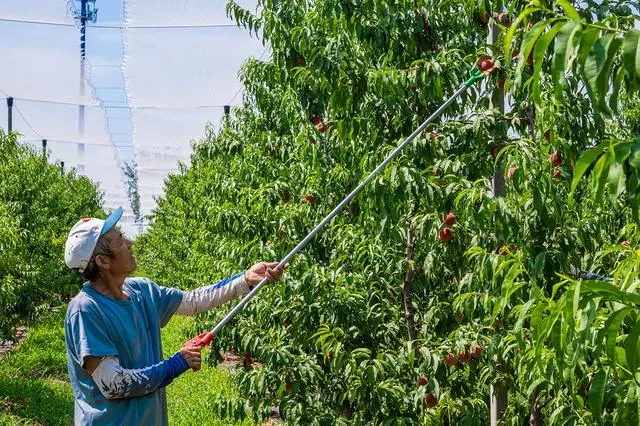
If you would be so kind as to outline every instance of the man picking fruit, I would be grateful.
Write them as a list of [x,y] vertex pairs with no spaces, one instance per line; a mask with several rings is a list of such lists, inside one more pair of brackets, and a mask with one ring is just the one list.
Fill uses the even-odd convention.
[[129,424],[168,425],[165,387],[175,378],[189,369],[199,370],[201,365],[201,347],[184,347],[167,359],[163,361],[160,330],[174,314],[193,315],[210,309],[248,292],[264,278],[271,282],[279,278],[286,268],[279,267],[277,262],[256,264],[246,271],[212,285],[185,292],[175,288],[162,287],[147,278],[129,277],[136,267],[131,242],[115,227],[122,214],[122,208],[118,208],[104,220],[93,218],[80,219],[71,229],[65,247],[65,262],[70,268],[82,273],[86,281],[82,289],[70,302],[65,319],[65,334],[69,375],[75,400],[74,415],[76,425],[102,425]]

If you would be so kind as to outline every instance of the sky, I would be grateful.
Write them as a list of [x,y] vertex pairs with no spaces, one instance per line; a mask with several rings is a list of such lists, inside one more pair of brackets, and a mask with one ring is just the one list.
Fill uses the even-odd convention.
[[[96,0],[97,22],[87,24],[85,78],[81,80],[80,51],[80,32],[73,15],[80,10],[80,1],[52,0],[34,0],[30,1],[0,0],[0,50],[4,64],[0,69],[0,97],[14,96],[13,129],[21,133],[21,141],[42,150],[42,139],[46,139],[50,162],[64,161],[65,169],[73,168],[95,180],[104,194],[104,207],[107,212],[121,205],[126,209],[120,224],[126,234],[134,238],[140,228],[134,222],[122,168],[124,162],[137,164],[142,214],[150,214],[155,205],[154,197],[162,194],[164,178],[178,167],[179,160],[188,166],[191,142],[202,137],[207,123],[218,126],[222,119],[224,105],[238,105],[242,98],[242,87],[236,75],[248,57],[265,58],[270,54],[260,40],[239,28],[226,15],[226,0]],[[7,105],[3,98],[0,104],[0,127],[7,129]],[[255,12],[256,0],[235,0],[240,5]]]

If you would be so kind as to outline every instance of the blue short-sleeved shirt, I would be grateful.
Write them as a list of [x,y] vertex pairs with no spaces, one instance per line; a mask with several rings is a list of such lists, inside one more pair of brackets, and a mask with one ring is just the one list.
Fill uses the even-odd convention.
[[75,399],[74,416],[76,425],[168,425],[165,388],[140,397],[117,399],[108,399],[103,396],[90,375],[82,368],[84,356],[117,356],[122,366],[127,369],[138,369],[156,364],[163,361],[160,330],[170,319],[182,301],[182,292],[177,289],[161,287],[146,278],[126,278],[123,288],[129,295],[129,300],[119,301],[103,295],[94,289],[89,283],[85,283],[82,290],[69,303],[65,321],[65,335],[69,374]]

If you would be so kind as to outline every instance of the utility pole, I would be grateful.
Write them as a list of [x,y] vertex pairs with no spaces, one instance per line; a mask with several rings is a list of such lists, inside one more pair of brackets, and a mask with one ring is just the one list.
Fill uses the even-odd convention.
[[[501,169],[497,167],[494,173],[493,182],[493,193],[495,197],[505,197],[505,186],[504,175]],[[497,109],[503,115],[505,111],[505,103],[504,88],[498,88],[492,91],[491,104],[492,107]],[[500,32],[499,28],[495,21],[496,18],[494,13],[493,19],[490,22],[489,28],[488,43],[493,46],[497,43]],[[503,129],[496,129],[494,139],[494,143],[502,140],[505,135],[501,133]]]
[[[95,7],[95,0],[80,0],[80,13],[76,11],[75,18],[80,26],[80,70],[79,89],[81,102],[79,106],[78,115],[78,132],[80,137],[84,137],[85,127],[85,105],[83,104],[85,92],[85,80],[86,74],[85,70],[86,60],[86,27],[87,21],[95,23],[97,19],[97,10]],[[84,157],[84,144],[81,142],[78,146],[78,152],[82,161]]]
[[[508,395],[508,391],[506,386],[501,380],[491,384],[489,389],[490,397],[490,426],[497,426],[501,420],[507,407]],[[496,45],[498,41],[500,30],[496,22],[499,13],[505,11],[503,2],[499,0],[498,5],[498,13],[491,11],[491,18],[489,21],[489,29],[487,41],[490,46]],[[504,174],[500,168],[496,166],[492,182],[492,191],[494,197],[505,197],[505,185]],[[495,88],[492,91],[491,106],[503,114],[505,110],[504,88]],[[494,146],[504,138],[503,129],[497,128],[494,134]],[[498,364],[497,369],[499,370],[504,367]],[[489,84],[491,80],[486,80]],[[500,235],[498,239],[502,239]]]
[[47,139],[42,139],[42,144],[43,156],[46,160],[47,156]]
[[13,101],[13,97],[9,97],[7,98],[8,116],[8,131],[9,133],[12,132],[12,117]]
[[[81,0],[81,10],[79,18],[80,22],[80,82],[79,80],[80,88],[80,99],[82,104],[85,94],[85,70],[86,48],[86,32],[87,10],[87,0]],[[84,136],[84,128],[85,108],[83,104],[79,105],[78,130],[80,137]]]

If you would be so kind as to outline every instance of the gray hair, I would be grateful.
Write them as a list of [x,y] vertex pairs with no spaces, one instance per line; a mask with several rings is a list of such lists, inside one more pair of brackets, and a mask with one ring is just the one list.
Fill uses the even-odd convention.
[[91,258],[86,267],[82,272],[85,280],[92,282],[96,280],[99,276],[100,271],[97,264],[95,260],[98,255],[102,255],[111,258],[113,257],[113,253],[110,246],[111,240],[104,234],[99,237],[99,238]]

